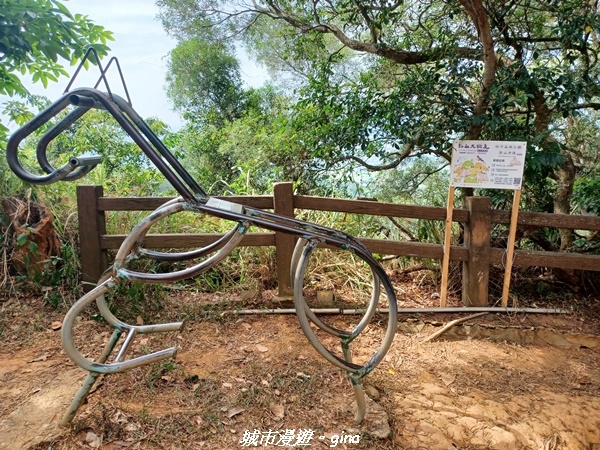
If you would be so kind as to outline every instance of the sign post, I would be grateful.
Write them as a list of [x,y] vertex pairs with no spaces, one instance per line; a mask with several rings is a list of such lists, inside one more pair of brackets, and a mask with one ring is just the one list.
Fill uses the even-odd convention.
[[507,306],[517,223],[522,181],[527,142],[501,141],[484,141],[458,140],[453,143],[450,184],[448,199],[442,268],[441,305],[445,307],[447,290],[452,214],[452,205],[449,200],[454,200],[454,187],[462,187],[496,189],[509,189],[515,191],[513,201],[508,243],[506,267],[503,290],[502,305]]
[[514,193],[508,241],[507,256],[505,267],[502,298],[502,307],[508,307],[508,301],[510,282],[513,260],[518,214],[521,192],[518,188]]
[[451,243],[452,220],[455,189],[454,186],[450,185],[448,195],[446,213],[444,241],[442,267],[442,274],[440,298],[440,307],[446,307],[447,291],[449,267],[449,262]]

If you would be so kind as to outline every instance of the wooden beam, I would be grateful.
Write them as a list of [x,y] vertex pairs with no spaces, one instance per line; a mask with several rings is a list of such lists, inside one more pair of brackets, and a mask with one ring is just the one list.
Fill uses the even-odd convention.
[[98,201],[103,195],[103,186],[78,185],[76,189],[78,216],[78,221],[80,248],[80,258],[83,286],[83,291],[89,292],[98,281],[108,264],[106,251],[102,248],[101,241],[101,236],[106,233],[105,212],[98,209]]
[[440,306],[445,308],[447,301],[447,291],[449,271],[449,265],[451,249],[452,224],[453,208],[455,193],[455,187],[451,185],[449,189],[447,201],[445,221],[445,227],[443,251],[444,252],[442,260],[442,270],[440,300]]
[[[304,209],[324,211],[342,212],[407,218],[437,220],[445,220],[446,216],[446,209],[439,207],[432,207],[412,205],[405,205],[364,200],[356,200],[303,196],[294,195],[294,205],[296,209]],[[453,214],[453,221],[458,222],[464,222],[468,220],[468,212],[463,209],[454,209]]]
[[[382,239],[362,238],[359,240],[364,243],[371,252],[386,255],[393,255],[419,258],[442,259],[444,254],[442,246],[438,244],[404,241],[394,241]],[[468,249],[460,245],[451,245],[450,260],[457,261],[467,261],[468,257]]]
[[[513,267],[528,267],[532,266],[553,268],[557,268],[577,270],[600,271],[600,256],[596,255],[588,255],[573,253],[520,250],[515,250],[514,256]],[[506,249],[492,248],[490,251],[490,264],[503,264],[506,257]]]
[[512,271],[515,241],[521,194],[521,189],[516,189],[514,192],[512,210],[507,248],[507,256],[505,264],[505,270],[503,286],[502,301],[502,306],[507,308],[508,304],[510,281]]
[[[101,197],[98,202],[98,208],[102,211],[151,211],[161,206],[166,202],[175,197]],[[220,198],[232,202],[262,209],[273,209],[274,205],[272,196],[222,196],[215,198]]]
[[[517,225],[544,227],[549,227],[571,229],[576,229],[596,231],[600,231],[600,217],[594,216],[549,213],[527,212],[521,211],[518,216]],[[493,223],[506,224],[511,223],[511,211],[496,210],[492,210],[491,215],[491,220]]]
[[[291,281],[291,260],[296,240],[293,235],[280,232],[275,232],[276,257],[278,288],[278,294],[280,298],[293,297],[293,291]],[[273,200],[274,204],[274,213],[288,217],[294,217],[294,207],[293,184],[289,182],[283,183],[275,183]]]
[[467,197],[465,202],[470,215],[470,220],[464,224],[464,245],[469,251],[469,259],[463,263],[462,278],[462,299],[464,306],[488,306],[488,287],[490,255],[490,215],[491,201],[490,197]]

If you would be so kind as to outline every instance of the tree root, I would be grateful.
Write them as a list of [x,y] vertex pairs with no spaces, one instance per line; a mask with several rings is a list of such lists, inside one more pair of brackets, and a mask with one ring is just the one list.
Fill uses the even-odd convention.
[[456,325],[463,322],[488,314],[488,312],[482,312],[474,314],[465,317],[454,320],[446,324],[442,328],[420,342],[421,343],[428,342],[438,337]]

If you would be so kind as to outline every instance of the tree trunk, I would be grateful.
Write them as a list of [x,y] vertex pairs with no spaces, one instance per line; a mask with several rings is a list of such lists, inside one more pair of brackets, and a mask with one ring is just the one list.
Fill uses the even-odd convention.
[[16,271],[34,279],[46,270],[51,257],[60,255],[60,242],[53,224],[53,217],[48,208],[40,204],[15,197],[8,197],[1,202],[6,214],[9,219],[14,237],[14,243],[11,250],[11,262]]
[[[571,199],[573,192],[576,170],[570,154],[563,154],[563,164],[556,169],[554,174],[557,182],[557,187],[554,200],[554,213],[561,214],[570,214]],[[571,230],[567,229],[559,229],[560,235],[560,249],[564,250],[572,246],[574,241],[574,236]]]

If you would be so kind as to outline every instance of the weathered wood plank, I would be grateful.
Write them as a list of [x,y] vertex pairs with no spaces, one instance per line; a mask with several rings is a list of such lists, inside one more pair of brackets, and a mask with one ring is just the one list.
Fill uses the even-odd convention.
[[[445,220],[445,209],[440,207],[433,207],[387,203],[374,201],[341,199],[306,196],[294,196],[294,208],[301,209],[340,212],[418,219],[439,220]],[[592,216],[526,212],[519,212],[518,225],[600,231],[600,217]],[[121,198],[107,197],[98,198],[99,211],[154,210],[173,197],[125,197]],[[218,197],[237,203],[263,209],[274,209],[274,198],[270,196],[230,196]],[[510,224],[510,212],[501,210],[491,210],[491,223]],[[468,222],[468,211],[461,209],[455,209],[453,213],[453,222]]]
[[[445,220],[446,214],[446,208],[409,205],[405,205],[363,200],[355,200],[328,198],[296,195],[294,198],[294,204],[295,208],[300,209],[341,212],[409,218],[418,219]],[[463,209],[455,209],[453,213],[453,221],[458,222],[465,222],[468,218],[468,212]]]
[[[159,207],[166,202],[175,197],[103,197],[99,199],[98,208],[102,211],[151,211]],[[217,197],[236,203],[248,206],[264,209],[273,209],[273,196],[228,196],[226,197]]]
[[[519,250],[515,250],[513,266],[526,267],[530,266],[545,267],[579,270],[600,271],[600,256],[594,255],[584,255],[572,253]],[[490,254],[490,260],[491,264],[503,264],[506,258],[506,249],[492,248]]]
[[[362,238],[361,240],[371,252],[387,255],[394,255],[421,258],[442,259],[443,255],[442,245],[426,243],[403,241],[393,241],[377,239]],[[466,261],[468,257],[468,250],[462,246],[451,246],[450,260]]]
[[[518,225],[561,228],[600,231],[600,217],[594,216],[559,214],[546,213],[524,212],[520,211],[517,221]],[[491,210],[491,222],[496,223],[506,224],[510,223],[511,212],[502,210]]]
[[85,291],[91,290],[92,285],[87,283],[96,283],[108,265],[106,252],[102,248],[100,242],[101,235],[106,234],[105,213],[98,209],[98,201],[103,195],[103,186],[93,186],[79,185],[76,190],[79,226],[80,254],[80,259],[82,274],[82,279]]
[[470,213],[470,220],[465,224],[464,233],[464,246],[469,249],[467,261],[463,263],[462,278],[462,300],[464,306],[488,306],[488,288],[490,251],[490,211],[491,201],[490,197],[466,197],[466,206]]
[[[600,271],[600,257],[596,255],[583,255],[568,253],[516,250],[513,265],[521,267],[533,266],[596,271]],[[441,259],[443,255],[442,245],[434,244],[414,242],[392,241],[373,239],[361,239],[371,252],[381,254],[433,259]],[[143,243],[146,248],[199,248],[215,241],[224,234],[149,234]],[[241,246],[275,246],[275,233],[248,233],[242,241]],[[126,235],[101,235],[100,240],[100,249],[118,249]],[[469,252],[467,248],[460,246],[451,246],[451,260],[460,261],[467,261]],[[490,252],[490,264],[502,264],[506,256],[506,249],[492,248]]]
[[[291,260],[296,240],[294,236],[285,233],[277,232],[276,231],[275,235],[277,276],[278,282],[278,292],[280,297],[293,297],[293,292],[290,275],[291,267]],[[274,212],[283,216],[294,217],[294,211],[293,184],[289,182],[274,184]]]

